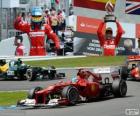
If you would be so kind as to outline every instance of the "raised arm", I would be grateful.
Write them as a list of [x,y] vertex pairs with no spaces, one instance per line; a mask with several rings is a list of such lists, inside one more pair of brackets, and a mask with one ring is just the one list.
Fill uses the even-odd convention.
[[15,21],[14,22],[14,27],[16,30],[20,30],[20,31],[28,33],[30,30],[30,25],[28,23],[24,22],[23,22],[21,17],[17,17]]
[[119,22],[116,22],[117,28],[117,34],[115,38],[115,44],[117,47],[119,43],[123,33],[124,33],[123,29]]
[[55,44],[55,46],[58,50],[60,47],[60,41],[57,35],[53,32],[52,28],[48,25],[45,25],[45,32],[49,39],[52,39]]
[[103,21],[99,26],[97,32],[98,37],[100,44],[100,46],[103,46],[104,42],[105,38],[104,40],[103,28],[105,24]]

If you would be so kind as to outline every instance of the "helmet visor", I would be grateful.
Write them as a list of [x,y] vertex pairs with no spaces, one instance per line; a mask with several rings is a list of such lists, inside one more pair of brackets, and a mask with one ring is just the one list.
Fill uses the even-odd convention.
[[33,21],[31,22],[36,22],[37,23],[42,21],[43,20],[43,16],[32,16],[31,20]]

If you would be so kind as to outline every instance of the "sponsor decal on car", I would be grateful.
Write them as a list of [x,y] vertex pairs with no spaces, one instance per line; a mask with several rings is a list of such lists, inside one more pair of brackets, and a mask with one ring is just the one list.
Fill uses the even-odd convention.
[[105,68],[102,67],[100,68],[94,68],[93,71],[95,73],[110,73],[111,72],[111,68],[109,67],[103,67]]
[[14,71],[7,71],[7,75],[12,76],[14,75]]
[[96,90],[96,86],[94,85],[91,86],[91,91],[95,91]]

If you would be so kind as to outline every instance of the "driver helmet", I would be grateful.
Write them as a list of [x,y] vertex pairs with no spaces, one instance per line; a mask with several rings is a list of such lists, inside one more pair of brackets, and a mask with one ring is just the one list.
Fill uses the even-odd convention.
[[42,7],[33,7],[31,11],[31,17],[32,15],[31,20],[31,21],[35,23],[39,23],[43,21],[43,12],[41,8]]
[[19,57],[17,61],[18,64],[22,64],[22,61]]
[[132,69],[136,68],[136,64],[132,64]]
[[72,77],[71,81],[73,82],[71,83],[76,83],[77,81],[77,77]]

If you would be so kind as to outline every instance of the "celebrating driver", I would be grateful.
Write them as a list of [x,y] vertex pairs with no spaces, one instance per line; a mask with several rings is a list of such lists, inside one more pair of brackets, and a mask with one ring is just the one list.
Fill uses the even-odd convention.
[[105,31],[105,35],[104,37],[103,28],[105,24],[105,22],[102,22],[99,27],[97,33],[100,44],[101,48],[102,46],[103,51],[103,55],[108,56],[114,56],[116,54],[115,51],[115,50],[119,43],[122,35],[124,31],[123,30],[120,24],[118,23],[120,22],[116,22],[117,27],[118,31],[117,29],[117,34],[115,38],[113,36],[113,32],[112,28],[108,27]]

